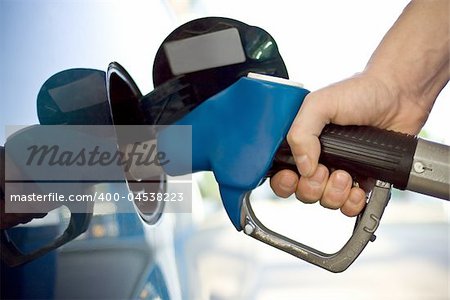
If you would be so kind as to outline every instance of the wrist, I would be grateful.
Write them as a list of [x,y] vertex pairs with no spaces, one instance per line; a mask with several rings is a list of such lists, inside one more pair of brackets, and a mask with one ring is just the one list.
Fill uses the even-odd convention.
[[374,125],[381,128],[412,134],[417,134],[423,126],[428,117],[431,110],[434,99],[429,98],[425,98],[425,94],[417,87],[412,87],[408,81],[394,73],[390,73],[388,68],[377,68],[369,65],[362,74],[367,81],[371,85],[374,92],[375,104],[382,111],[384,111],[383,116],[380,115],[378,119],[369,121]]

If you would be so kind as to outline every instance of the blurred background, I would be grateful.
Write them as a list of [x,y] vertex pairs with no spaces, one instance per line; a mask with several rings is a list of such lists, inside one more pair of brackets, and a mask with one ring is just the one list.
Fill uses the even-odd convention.
[[[35,105],[36,96],[43,82],[56,72],[69,68],[82,67],[106,70],[109,61],[118,61],[127,69],[144,94],[153,89],[151,73],[154,56],[163,39],[175,28],[192,19],[207,16],[229,17],[263,28],[275,38],[292,80],[300,82],[309,90],[314,90],[360,72],[383,36],[407,4],[407,0],[391,1],[346,0],[290,1],[235,0],[99,1],[0,0],[0,89],[1,93],[0,126],[0,145],[6,140],[4,129],[6,125],[29,125],[38,123]],[[151,229],[170,238],[170,246],[164,251],[173,251],[173,256],[167,255],[173,264],[165,274],[167,281],[179,281],[168,286],[177,291],[167,298],[198,299],[445,299],[449,299],[450,265],[449,239],[450,205],[439,200],[412,193],[395,191],[377,233],[378,239],[369,245],[356,262],[343,274],[332,274],[317,268],[236,232],[222,207],[213,176],[207,172],[195,176],[192,214],[171,214],[169,226]],[[293,199],[277,199],[265,183],[252,196],[256,214],[269,228],[326,252],[337,251],[350,236],[355,220],[341,216],[339,212],[324,210],[318,205],[304,205]],[[440,95],[421,135],[436,141],[450,145],[448,116],[450,111],[450,94],[448,86]],[[107,217],[110,212],[102,210],[103,221],[91,226],[91,237],[117,236],[116,219]],[[151,289],[144,286],[142,291],[134,294],[136,298],[151,299]],[[63,294],[68,287],[59,283],[55,296]],[[79,273],[69,276],[70,268],[58,272],[76,280]]]

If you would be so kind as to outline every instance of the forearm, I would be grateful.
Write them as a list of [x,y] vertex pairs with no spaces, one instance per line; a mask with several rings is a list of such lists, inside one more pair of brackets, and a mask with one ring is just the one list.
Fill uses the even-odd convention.
[[270,183],[278,196],[286,197],[295,192],[297,197],[304,202],[312,203],[320,199],[321,205],[330,208],[340,207],[343,213],[349,216],[355,216],[363,209],[366,199],[364,191],[358,187],[352,186],[352,179],[349,174],[341,170],[334,171],[328,176],[325,166],[318,164],[320,153],[320,143],[318,136],[326,124],[333,123],[341,125],[368,125],[417,135],[425,122],[437,96],[449,79],[449,45],[450,41],[449,24],[449,10],[450,0],[413,0],[406,8],[397,21],[386,35],[370,59],[364,72],[309,94],[305,99],[290,129],[287,138],[301,177],[288,170],[283,171],[273,177]]
[[413,0],[404,10],[402,14],[386,35],[372,56],[366,68],[366,72],[382,78],[400,98],[407,98],[429,112],[437,96],[449,79],[450,74],[449,70],[450,44],[449,20],[450,0]]

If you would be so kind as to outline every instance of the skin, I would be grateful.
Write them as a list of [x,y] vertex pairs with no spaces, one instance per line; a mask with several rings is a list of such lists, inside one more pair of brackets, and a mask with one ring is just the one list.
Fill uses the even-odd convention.
[[393,26],[387,33],[373,54],[364,70],[354,76],[311,93],[307,96],[293,123],[287,136],[300,176],[289,170],[280,171],[271,178],[271,187],[278,196],[287,197],[294,193],[299,200],[306,203],[314,203],[319,201],[322,206],[332,209],[340,209],[346,216],[354,216],[360,213],[365,204],[365,189],[352,186],[352,176],[343,170],[329,171],[325,166],[318,163],[320,152],[320,145],[318,137],[325,126],[330,123],[342,125],[368,125],[410,134],[418,134],[426,121],[437,97],[450,78],[449,60],[450,30],[450,0],[422,0],[410,2]]

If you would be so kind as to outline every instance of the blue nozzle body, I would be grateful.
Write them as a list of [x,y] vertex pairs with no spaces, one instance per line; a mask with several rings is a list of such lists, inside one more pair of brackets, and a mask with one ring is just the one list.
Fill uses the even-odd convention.
[[219,185],[222,200],[229,217],[237,230],[241,230],[240,219],[242,202],[245,194],[258,186],[263,180],[272,163],[273,158],[278,148],[285,137],[290,126],[308,91],[302,88],[250,78],[244,77],[231,86],[210,98],[173,125],[192,125],[192,166],[184,162],[189,159],[183,156],[183,145],[189,145],[190,141],[182,141],[190,137],[176,136],[178,130],[172,130],[171,126],[163,130],[158,137],[158,145],[159,151],[163,151],[171,159],[171,163],[165,166],[165,171],[170,175],[175,176],[200,171],[212,171]]

